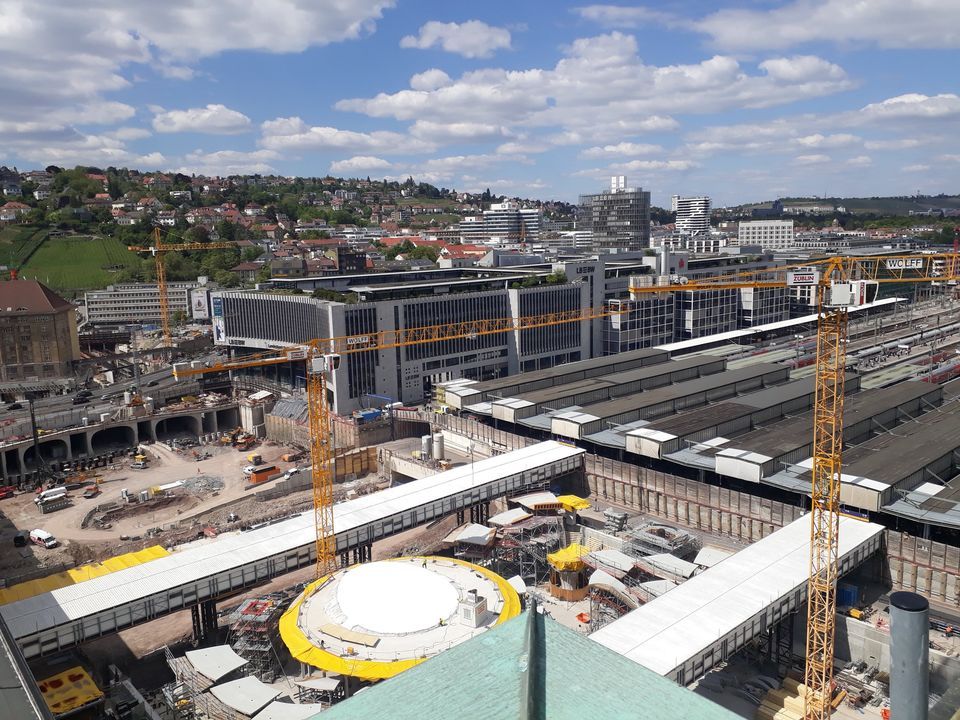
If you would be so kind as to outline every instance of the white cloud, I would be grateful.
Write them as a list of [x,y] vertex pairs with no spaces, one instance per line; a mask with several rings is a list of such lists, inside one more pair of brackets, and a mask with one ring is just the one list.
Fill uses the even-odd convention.
[[122,127],[107,133],[107,135],[121,141],[127,141],[141,139],[153,136],[150,131],[143,128],[127,127]]
[[389,169],[393,167],[392,163],[384,159],[373,156],[355,156],[348,159],[333,162],[330,166],[330,172],[340,174],[343,176],[355,176],[357,173]]
[[926,164],[918,163],[916,164],[911,164],[903,167],[902,170],[905,172],[922,172],[930,170],[930,165]]
[[849,159],[846,161],[846,165],[854,167],[866,167],[872,165],[872,160],[869,156],[865,155],[861,155]]
[[219,176],[276,172],[276,168],[271,163],[279,158],[278,154],[272,151],[263,149],[250,152],[227,150],[208,152],[197,150],[187,154],[180,167],[175,170],[185,174],[198,174]]
[[916,93],[911,93],[889,98],[877,103],[871,103],[862,108],[858,114],[862,121],[881,120],[935,120],[960,117],[960,96],[950,93],[932,96]]
[[634,160],[624,163],[619,163],[611,165],[611,169],[622,172],[649,171],[649,170],[670,171],[685,171],[698,166],[696,162],[689,160]]
[[251,126],[251,120],[245,115],[220,104],[209,104],[202,108],[192,108],[184,110],[162,111],[156,114],[153,120],[153,129],[160,133],[169,133],[190,132],[210,134],[238,134],[249,130]]
[[484,58],[492,56],[496,50],[509,49],[511,45],[511,35],[508,29],[491,26],[484,22],[476,20],[470,20],[463,23],[430,21],[422,25],[417,36],[406,36],[401,39],[399,47],[406,48],[428,49],[439,45],[444,51],[458,54],[468,58]]
[[855,2],[847,0],[794,0],[786,4],[769,10],[729,9],[720,10],[692,24],[696,29],[709,35],[715,45],[726,50],[751,51],[787,48],[807,43],[835,42],[845,44],[867,44],[887,48],[960,48],[960,34],[955,30],[960,23],[960,4],[938,0],[874,0]]
[[502,138],[507,134],[504,128],[493,124],[468,122],[435,122],[428,120],[417,120],[410,128],[411,135],[435,143],[472,142]]
[[261,124],[262,136],[259,142],[263,147],[278,151],[345,150],[372,153],[382,153],[406,155],[434,151],[435,144],[395,132],[381,131],[366,133],[351,131],[325,126],[308,126],[300,117],[276,118]]
[[413,75],[410,80],[410,87],[414,90],[431,91],[450,84],[451,79],[447,73],[442,70],[436,68],[432,68],[420,73]]
[[944,154],[939,156],[941,160],[949,162],[960,162],[960,154]]
[[799,155],[794,158],[794,163],[801,165],[811,165],[822,164],[831,162],[831,158],[824,154],[809,154],[805,155]]
[[573,41],[553,68],[516,70],[489,68],[468,72],[435,90],[414,89],[338,101],[336,109],[359,112],[374,117],[388,117],[403,121],[428,117],[434,122],[473,122],[500,125],[520,134],[524,128],[554,128],[545,138],[552,144],[578,144],[619,141],[642,132],[676,128],[672,113],[713,113],[731,109],[768,107],[838,92],[853,86],[841,67],[812,56],[769,59],[759,65],[759,72],[752,73],[732,57],[716,56],[695,64],[660,66],[643,64],[638,55],[636,38],[617,32]]
[[604,27],[616,29],[645,27],[654,24],[662,24],[671,25],[681,22],[677,17],[671,14],[641,6],[628,7],[613,5],[596,4],[574,8],[573,12],[584,19],[598,24]]
[[860,143],[862,139],[857,136],[850,134],[842,133],[827,135],[817,133],[795,138],[793,142],[805,148],[835,148],[848,146]]
[[25,121],[76,104],[98,105],[108,93],[129,87],[128,71],[138,65],[155,68],[162,76],[183,78],[190,76],[189,62],[230,50],[255,50],[272,53],[299,52],[309,47],[355,38],[368,32],[394,0],[271,0],[254,3],[243,0],[172,0],[153,4],[91,0],[82,5],[66,0],[49,0],[39,3],[4,0],[0,3],[0,92],[0,119]]
[[612,156],[627,156],[646,155],[658,153],[664,151],[661,145],[625,142],[615,144],[602,146],[595,146],[585,150],[580,153],[580,157],[589,159],[602,158],[608,158]]
[[869,150],[892,150],[907,149],[917,147],[923,144],[922,140],[915,138],[901,138],[899,139],[869,140],[864,142],[864,147]]

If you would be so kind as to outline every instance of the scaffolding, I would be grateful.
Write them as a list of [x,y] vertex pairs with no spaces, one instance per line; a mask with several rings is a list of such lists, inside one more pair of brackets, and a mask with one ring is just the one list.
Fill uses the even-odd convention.
[[522,521],[501,529],[492,553],[491,562],[496,573],[503,577],[520,576],[528,586],[536,586],[549,581],[549,566],[547,562],[547,555],[558,550],[567,544],[562,515],[543,515],[530,517]]
[[[162,693],[165,701],[178,720],[193,720],[197,718],[208,718],[220,720],[214,708],[209,707],[207,690],[214,685],[214,681],[206,677],[197,671],[185,656],[175,657],[166,645],[164,649],[166,661],[174,676],[174,681],[162,686]],[[232,720],[231,717],[223,720]]]
[[283,665],[280,652],[286,652],[285,646],[279,641],[279,621],[280,617],[289,604],[291,597],[288,593],[274,593],[258,598],[245,600],[231,616],[232,623],[228,635],[228,641],[235,652],[247,661],[246,674],[254,676],[266,683],[272,683],[283,675]]

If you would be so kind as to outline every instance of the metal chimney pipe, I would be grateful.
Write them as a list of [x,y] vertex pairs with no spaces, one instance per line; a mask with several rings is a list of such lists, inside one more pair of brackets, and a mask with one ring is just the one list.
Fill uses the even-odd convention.
[[926,720],[928,716],[929,676],[929,604],[927,599],[915,593],[902,591],[890,594],[890,625],[891,647],[890,684],[891,720]]

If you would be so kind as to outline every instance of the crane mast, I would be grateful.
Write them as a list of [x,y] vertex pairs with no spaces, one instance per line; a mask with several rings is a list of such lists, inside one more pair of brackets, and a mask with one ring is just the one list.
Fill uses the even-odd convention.
[[825,301],[829,288],[822,284],[817,287],[818,324],[817,333],[811,500],[810,578],[808,584],[805,683],[807,689],[806,704],[807,717],[813,719],[829,718],[831,710],[835,648],[836,597],[839,555],[839,524],[845,367],[848,311],[845,307],[828,308]]

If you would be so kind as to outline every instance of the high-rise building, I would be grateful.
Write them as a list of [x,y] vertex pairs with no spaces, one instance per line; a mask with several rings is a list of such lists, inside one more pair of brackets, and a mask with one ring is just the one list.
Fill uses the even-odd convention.
[[677,233],[683,236],[693,236],[698,234],[709,233],[710,229],[711,199],[705,196],[695,197],[682,197],[678,195],[673,195],[671,204],[672,211],[676,213],[676,220],[675,225]]
[[579,200],[580,210],[577,230],[590,230],[592,238],[592,250],[599,252],[620,252],[642,250],[650,245],[650,193],[639,188],[627,188],[625,176],[613,176],[610,191],[589,195],[581,195]]
[[20,381],[71,376],[73,362],[80,359],[80,351],[74,306],[59,296],[40,282],[29,280],[0,281],[0,381]]
[[482,216],[466,217],[460,224],[460,234],[462,242],[471,243],[502,245],[515,244],[521,242],[532,243],[540,240],[542,214],[539,208],[523,208],[516,202],[508,201],[501,203],[493,203],[488,210],[484,211]]
[[764,249],[790,249],[794,244],[795,240],[793,220],[761,220],[755,221],[740,222],[738,230],[738,245],[758,245]]

